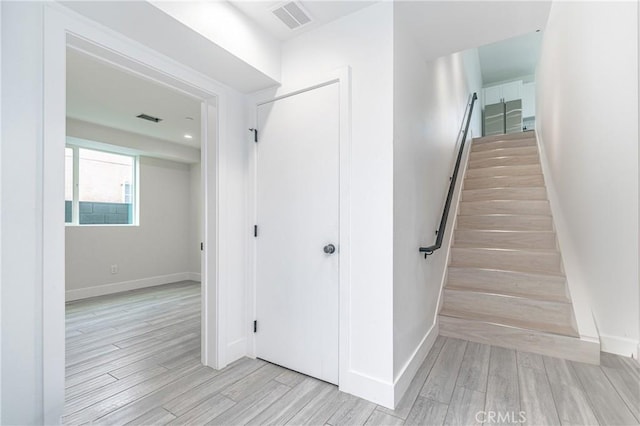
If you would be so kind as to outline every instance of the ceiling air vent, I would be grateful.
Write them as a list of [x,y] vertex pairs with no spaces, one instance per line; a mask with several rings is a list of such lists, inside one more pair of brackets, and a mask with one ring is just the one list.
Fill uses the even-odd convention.
[[311,22],[311,18],[298,2],[292,1],[283,4],[272,10],[272,13],[285,24],[289,28],[293,30],[305,25]]
[[160,118],[151,116],[143,113],[135,117],[142,119],[150,121],[157,123],[163,120]]

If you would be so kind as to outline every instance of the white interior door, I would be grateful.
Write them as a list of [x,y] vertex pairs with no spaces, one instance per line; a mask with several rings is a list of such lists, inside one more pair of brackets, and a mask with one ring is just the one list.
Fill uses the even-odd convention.
[[[260,358],[332,383],[338,384],[339,294],[338,282],[339,218],[339,85],[335,83],[260,105],[257,110],[259,141],[257,145],[257,220],[258,226],[256,260],[256,354]],[[330,254],[331,249],[332,244],[336,251]]]

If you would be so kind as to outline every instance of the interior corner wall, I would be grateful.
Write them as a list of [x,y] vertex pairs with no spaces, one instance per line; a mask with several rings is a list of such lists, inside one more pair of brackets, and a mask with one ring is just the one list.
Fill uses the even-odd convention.
[[[447,260],[447,246],[425,259],[418,251],[418,247],[431,245],[435,240],[457,151],[458,137],[469,95],[482,87],[477,52],[461,52],[426,62],[416,55],[417,45],[400,24],[395,27],[394,54],[394,248],[394,373],[398,382],[404,375],[413,376],[433,341],[428,335],[434,327],[439,295]],[[476,109],[473,126],[477,132],[479,113]],[[453,219],[449,217],[448,227],[453,226]]]
[[477,94],[477,98],[471,120],[470,127],[470,137],[474,138],[478,137],[482,137],[482,92],[483,84],[479,53],[478,48],[473,48],[462,52],[464,66],[467,79],[467,87],[470,94],[474,92]]
[[551,172],[547,178],[557,194],[557,205],[553,205],[559,240],[567,273],[574,271],[587,292],[604,351],[617,353],[628,356],[638,350],[639,331],[638,217],[638,2],[554,2],[544,36],[537,73],[537,120],[538,134]]
[[42,264],[42,171],[43,39],[43,5],[37,2],[1,2],[2,12],[2,135],[1,195],[2,213],[1,223],[2,267],[2,331],[2,378],[1,423],[27,425],[44,424],[43,391],[43,338],[42,297],[43,293]]
[[[190,238],[191,203],[191,178],[190,165],[142,156],[139,162],[139,226],[97,226],[87,225],[66,227],[66,282],[67,300],[75,299],[184,280],[188,278],[191,271],[189,259],[190,248],[197,243]],[[118,264],[118,274],[112,274],[109,267],[114,264]]]
[[[352,83],[351,92],[352,119],[351,124],[350,206],[340,206],[350,210],[350,242],[351,246],[350,279],[350,335],[348,383],[341,382],[341,389],[359,395],[368,395],[375,386],[390,390],[393,378],[392,319],[393,178],[392,111],[393,93],[393,5],[388,2],[381,2],[339,19],[284,43],[282,50],[283,57],[281,94],[313,85],[325,80],[337,69],[347,66],[351,68]],[[383,403],[390,405],[390,398]]]

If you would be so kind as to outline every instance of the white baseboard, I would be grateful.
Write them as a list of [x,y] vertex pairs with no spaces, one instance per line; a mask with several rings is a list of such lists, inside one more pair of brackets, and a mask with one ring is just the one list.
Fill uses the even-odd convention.
[[143,288],[167,284],[182,281],[190,280],[191,273],[183,272],[134,280],[94,286],[78,289],[67,290],[65,296],[65,301],[70,301],[105,295]]
[[346,374],[341,375],[339,390],[367,400],[390,409],[394,408],[393,388],[394,389],[393,383],[384,381],[350,369]]
[[188,273],[187,273],[189,277],[188,280],[199,282],[201,282],[201,273],[190,272]]
[[228,344],[227,347],[225,357],[226,355],[226,361],[225,359],[227,365],[243,357],[247,356],[247,338],[242,338]]
[[640,347],[639,341],[619,336],[603,335],[601,333],[600,337],[601,347],[601,351],[619,355],[626,357],[632,357],[637,360],[639,355]]
[[404,395],[409,387],[418,370],[424,361],[427,355],[434,343],[439,333],[438,323],[436,322],[431,327],[425,335],[411,357],[403,367],[396,377],[394,383],[394,405],[397,405]]

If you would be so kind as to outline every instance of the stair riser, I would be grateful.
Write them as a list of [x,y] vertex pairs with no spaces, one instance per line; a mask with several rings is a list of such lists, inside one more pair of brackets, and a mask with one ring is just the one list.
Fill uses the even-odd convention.
[[533,188],[492,188],[469,190],[462,191],[462,201],[480,201],[503,200],[547,200],[547,196],[545,188],[541,187],[537,187]]
[[469,267],[538,273],[556,275],[562,275],[561,261],[560,256],[557,252],[536,252],[516,251],[464,248],[453,248],[450,265],[457,267]]
[[537,201],[511,200],[498,200],[494,201],[460,202],[459,215],[461,216],[499,214],[530,215],[545,215],[550,216],[551,214],[548,201],[539,200]]
[[548,216],[502,216],[496,215],[494,216],[459,216],[457,219],[457,227],[461,229],[496,230],[511,230],[534,231],[553,231],[552,219]]
[[501,188],[516,187],[544,187],[544,180],[542,175],[535,175],[531,176],[511,176],[471,178],[465,178],[464,187],[465,190],[476,189]]
[[521,329],[486,323],[448,317],[440,315],[438,319],[440,335],[450,337],[462,339],[484,344],[502,347],[580,362],[598,365],[600,364],[600,347],[599,342],[584,341],[576,338]]
[[569,302],[568,294],[565,277],[550,276],[495,270],[472,268],[464,268],[448,267],[446,287],[461,289],[465,289],[493,293],[527,297],[534,299],[564,302]]
[[470,160],[473,161],[481,159],[492,158],[507,156],[534,155],[538,155],[537,147],[534,146],[530,147],[509,147],[501,148],[490,150],[472,151],[470,155]]
[[539,164],[532,164],[530,165],[508,166],[501,166],[481,168],[471,169],[467,169],[465,178],[469,179],[472,178],[486,177],[507,176],[528,176],[542,174],[542,170]]
[[469,168],[471,169],[500,166],[512,166],[523,165],[540,164],[539,159],[537,155],[531,155],[527,156],[515,156],[484,159],[473,161],[469,160]]
[[441,313],[444,315],[470,319],[483,319],[484,321],[570,336],[578,336],[573,320],[572,304],[534,300],[522,298],[483,293],[445,289],[443,305]]
[[474,143],[471,148],[472,153],[479,152],[488,151],[498,149],[508,148],[529,147],[537,147],[535,139],[517,139],[519,140],[504,141],[500,141],[480,143]]
[[555,233],[551,232],[539,232],[495,231],[477,231],[458,229],[455,232],[454,247],[500,248],[525,249],[556,249]]
[[474,144],[482,144],[489,143],[497,141],[510,141],[526,139],[535,139],[535,132],[531,131],[532,132],[524,132],[505,134],[499,135],[487,136],[479,138],[474,138],[473,141]]

